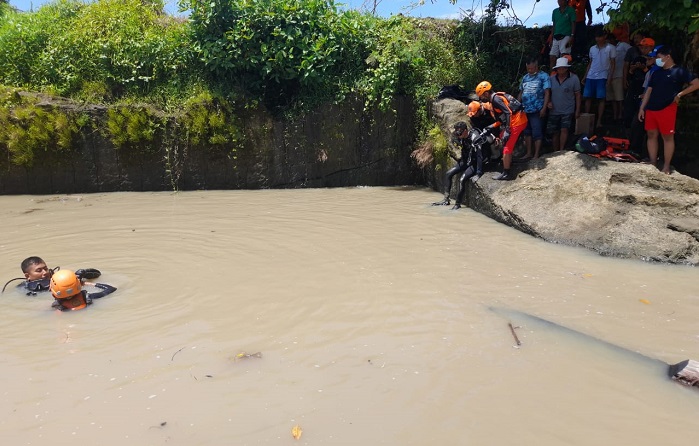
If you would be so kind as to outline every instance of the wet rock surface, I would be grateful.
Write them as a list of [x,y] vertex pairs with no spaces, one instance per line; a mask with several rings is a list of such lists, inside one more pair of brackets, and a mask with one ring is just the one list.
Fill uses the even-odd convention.
[[675,173],[669,176],[646,164],[630,164],[604,160],[573,152],[561,152],[547,155],[518,168],[515,181],[504,182],[491,180],[487,174],[468,191],[467,200],[469,207],[504,223],[547,241],[588,248],[604,255],[692,265],[699,265],[699,180]]
[[[485,174],[475,185],[469,182],[465,202],[470,208],[524,232],[551,242],[588,248],[603,255],[662,262],[693,265],[699,265],[699,180],[674,172],[668,176],[650,165],[639,163],[623,163],[569,151],[550,153],[527,163],[514,165],[515,180],[509,181],[496,181],[491,179],[492,174]],[[445,131],[464,116],[458,116],[463,105],[455,104],[435,107],[436,116],[441,116]],[[438,113],[447,108],[450,113]]]

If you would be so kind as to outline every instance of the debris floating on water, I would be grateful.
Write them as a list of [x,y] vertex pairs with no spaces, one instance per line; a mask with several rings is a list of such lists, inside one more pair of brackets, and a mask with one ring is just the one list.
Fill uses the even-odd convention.
[[[518,337],[515,331],[515,327],[513,327],[512,323],[508,323],[509,327],[514,338],[516,342],[516,346],[518,347],[521,346],[521,342]],[[519,328],[518,326],[517,328]]]
[[173,361],[175,356],[176,355],[184,349],[186,347],[183,347],[181,348],[174,353],[171,358],[171,361]]
[[234,360],[244,359],[251,358],[261,358],[263,353],[259,352],[249,354],[245,352],[241,352],[237,354],[236,354],[234,358]]
[[298,425],[296,425],[291,429],[291,433],[294,439],[299,440],[301,437],[303,432],[302,428]]

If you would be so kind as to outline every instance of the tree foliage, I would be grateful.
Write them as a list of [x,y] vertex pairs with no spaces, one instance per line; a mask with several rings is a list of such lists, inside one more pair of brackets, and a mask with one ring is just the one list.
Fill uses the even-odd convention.
[[695,0],[610,0],[602,3],[598,11],[607,10],[612,23],[634,23],[639,25],[650,24],[673,31],[680,31],[692,34],[699,31],[699,2]]
[[296,95],[315,91],[328,91],[341,82],[347,82],[361,73],[364,59],[368,54],[369,37],[372,19],[352,11],[339,13],[333,0],[182,0],[181,8],[191,10],[190,23],[194,49],[211,79],[226,90],[240,90],[262,95],[269,105],[286,104]]
[[52,90],[62,95],[77,95],[85,85],[93,89],[95,84],[103,84],[108,95],[119,96],[126,93],[145,93],[162,84],[176,82],[187,69],[190,53],[185,24],[162,15],[162,1],[120,0],[102,0],[88,4],[77,0],[59,0],[41,7],[36,13],[9,13],[0,25],[0,81],[7,84]]

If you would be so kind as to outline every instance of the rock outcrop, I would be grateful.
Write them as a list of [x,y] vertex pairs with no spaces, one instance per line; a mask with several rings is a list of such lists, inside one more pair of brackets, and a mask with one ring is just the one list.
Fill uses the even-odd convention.
[[589,248],[603,255],[694,265],[699,264],[699,180],[676,173],[667,176],[648,164],[621,163],[572,152],[558,152],[530,162],[519,171],[515,180],[507,182],[494,181],[487,174],[468,191],[467,202],[471,208],[522,231],[551,242]]
[[[697,266],[699,262],[699,180],[675,172],[670,175],[664,174],[651,165],[638,163],[623,163],[573,152],[556,152],[514,167],[516,178],[512,181],[496,181],[491,179],[492,174],[486,174],[474,185],[469,182],[465,201],[469,207],[490,217],[524,232],[551,242],[588,248],[603,255]],[[450,113],[444,121],[446,129],[452,122],[463,118]]]

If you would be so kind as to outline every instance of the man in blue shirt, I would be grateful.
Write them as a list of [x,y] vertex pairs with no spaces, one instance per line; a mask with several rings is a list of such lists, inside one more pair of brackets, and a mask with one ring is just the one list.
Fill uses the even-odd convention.
[[522,79],[520,86],[520,90],[518,99],[522,102],[524,111],[527,115],[528,121],[526,129],[524,131],[525,138],[526,154],[522,160],[529,160],[532,156],[532,139],[534,139],[534,158],[539,158],[543,135],[543,119],[546,114],[550,96],[551,83],[548,75],[539,70],[538,60],[535,56],[527,60],[526,65],[527,72]]

